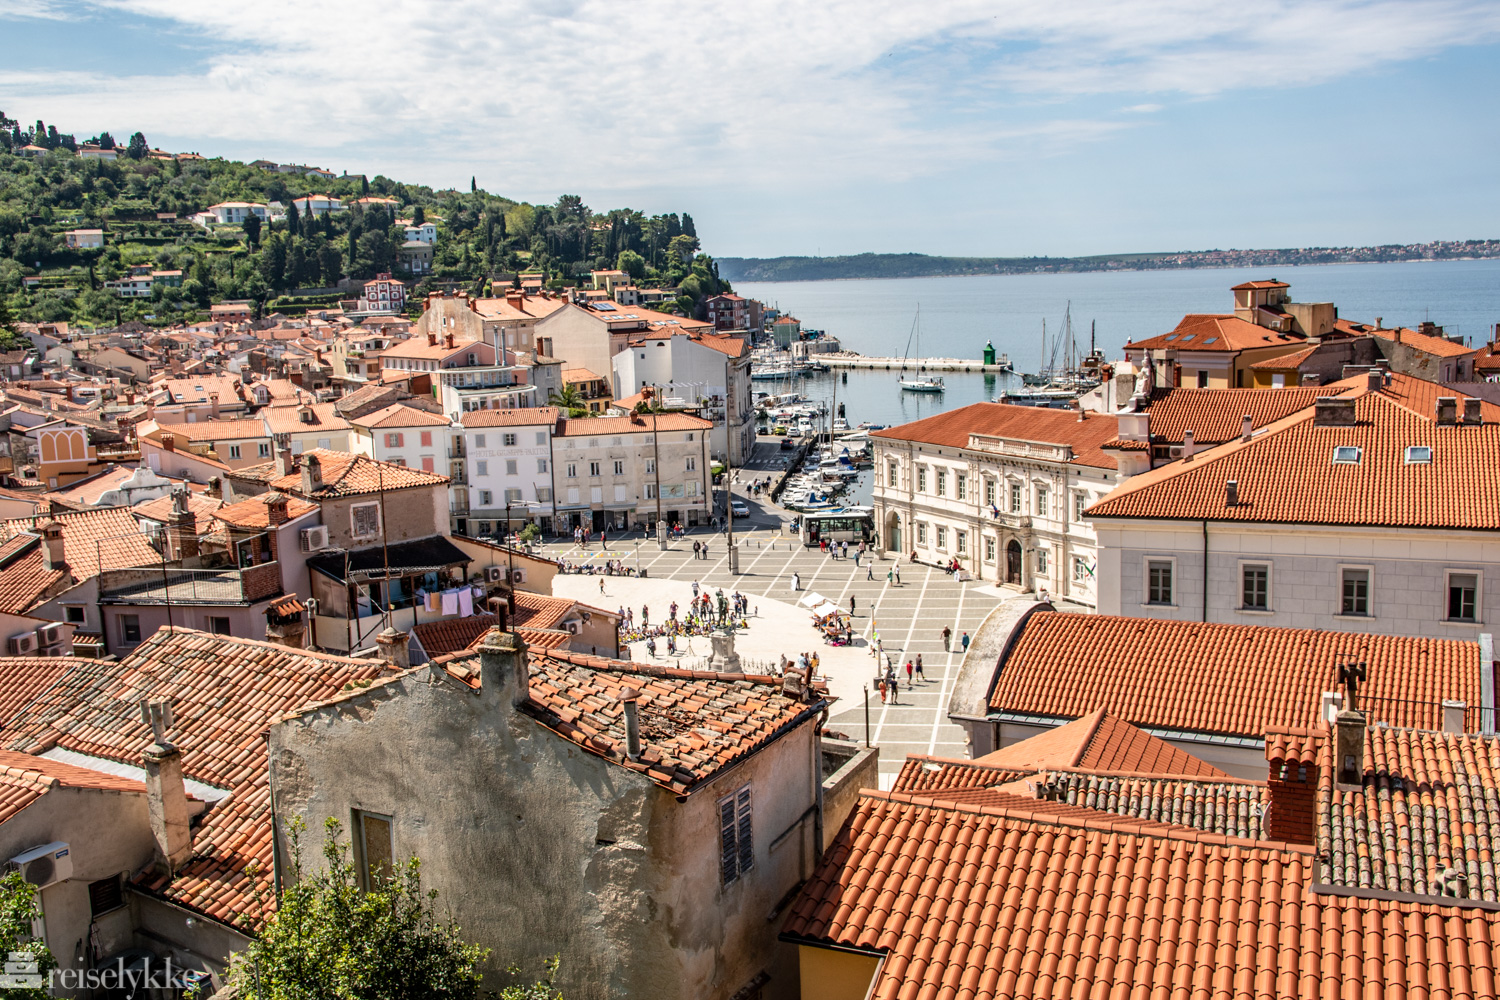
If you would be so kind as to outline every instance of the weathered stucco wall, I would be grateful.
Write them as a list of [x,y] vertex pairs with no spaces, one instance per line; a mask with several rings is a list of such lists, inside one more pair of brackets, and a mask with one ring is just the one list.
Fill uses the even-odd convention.
[[[484,692],[474,692],[441,672],[422,670],[368,693],[278,724],[271,733],[272,780],[281,817],[301,816],[314,832],[331,816],[348,827],[354,809],[392,816],[395,854],[421,857],[424,884],[439,891],[438,908],[452,913],[469,937],[493,949],[489,974],[516,962],[531,973],[556,952],[563,956],[560,987],[569,1000],[615,997],[704,998],[729,997],[763,968],[791,995],[797,975],[791,948],[774,942],[779,922],[767,918],[778,902],[812,869],[812,723],[726,773],[683,803],[639,775],[587,753],[516,710],[501,683],[487,675]],[[749,782],[754,789],[756,869],[728,888],[720,886],[717,798]],[[303,854],[316,860],[318,843],[310,843]]]

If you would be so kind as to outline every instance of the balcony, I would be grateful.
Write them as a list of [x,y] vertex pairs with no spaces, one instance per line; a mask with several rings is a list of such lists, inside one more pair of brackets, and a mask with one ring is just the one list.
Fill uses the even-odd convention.
[[462,485],[467,483],[466,472],[466,463],[462,461],[454,461],[450,463],[450,478],[452,483],[456,485]]
[[139,568],[105,571],[99,575],[100,604],[145,605],[175,603],[197,605],[247,605],[282,593],[279,562],[268,562],[243,569],[186,569],[170,567]]

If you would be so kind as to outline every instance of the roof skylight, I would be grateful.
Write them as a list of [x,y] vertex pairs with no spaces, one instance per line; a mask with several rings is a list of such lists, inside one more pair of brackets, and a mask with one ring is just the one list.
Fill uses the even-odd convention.
[[1362,448],[1351,446],[1340,446],[1335,448],[1332,460],[1334,464],[1361,464]]
[[1430,464],[1432,460],[1432,448],[1429,446],[1407,446],[1405,450],[1405,460],[1406,464]]

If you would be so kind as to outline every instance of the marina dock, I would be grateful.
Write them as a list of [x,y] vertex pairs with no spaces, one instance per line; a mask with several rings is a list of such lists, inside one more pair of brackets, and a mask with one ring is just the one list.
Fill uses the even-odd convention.
[[904,367],[907,371],[938,372],[1006,373],[1014,370],[1008,361],[1000,360],[991,365],[976,359],[930,358],[869,357],[847,352],[808,355],[807,361],[824,364],[835,369],[855,369],[899,371]]

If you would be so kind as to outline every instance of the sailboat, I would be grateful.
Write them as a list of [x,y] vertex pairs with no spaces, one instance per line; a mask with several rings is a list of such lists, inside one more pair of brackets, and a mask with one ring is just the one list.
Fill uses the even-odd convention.
[[[913,327],[907,345],[906,355],[903,359],[903,368],[898,380],[902,390],[927,393],[944,392],[943,378],[920,375],[920,305],[918,305]],[[906,372],[906,362],[911,359],[914,342],[917,350],[918,373],[909,379]]]

